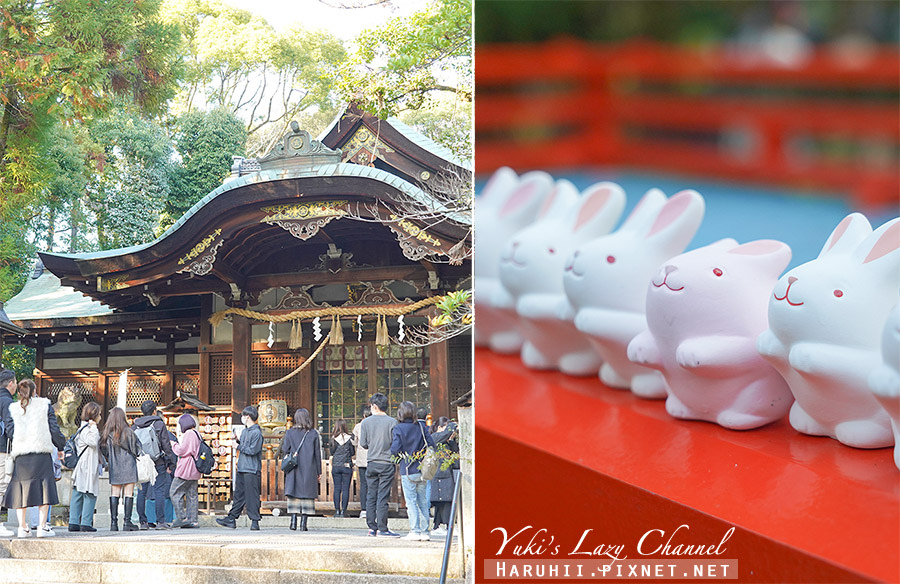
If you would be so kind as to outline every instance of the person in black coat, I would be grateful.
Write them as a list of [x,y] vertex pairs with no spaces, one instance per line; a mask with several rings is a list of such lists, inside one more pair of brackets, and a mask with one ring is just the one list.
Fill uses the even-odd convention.
[[332,473],[334,493],[335,517],[345,517],[349,500],[352,475],[352,460],[355,453],[355,448],[353,442],[353,435],[348,431],[345,419],[339,419],[335,424],[330,444],[332,459]]
[[299,408],[293,416],[293,427],[286,432],[281,445],[279,458],[289,455],[295,456],[298,464],[293,470],[285,474],[285,491],[288,512],[291,516],[290,530],[297,530],[297,514],[301,515],[300,531],[308,531],[307,520],[309,515],[315,514],[315,500],[318,494],[318,488],[322,465],[321,450],[321,443],[318,431],[314,430],[311,418],[307,409]]
[[[432,486],[430,496],[432,505],[435,509],[434,518],[434,535],[443,535],[449,525],[453,494],[455,485],[454,470],[460,468],[458,459],[447,469],[439,469],[432,480]],[[432,437],[437,445],[444,444],[449,451],[455,453],[459,453],[458,436],[458,431],[455,423],[451,423],[447,417],[441,416],[435,425]]]
[[[0,502],[3,501],[11,476],[6,474],[5,470],[7,457],[10,450],[14,424],[8,407],[15,401],[12,396],[15,392],[17,383],[15,373],[8,369],[0,369],[0,424],[5,429],[0,434]],[[10,537],[16,534],[4,527],[3,522],[0,522],[0,537]]]

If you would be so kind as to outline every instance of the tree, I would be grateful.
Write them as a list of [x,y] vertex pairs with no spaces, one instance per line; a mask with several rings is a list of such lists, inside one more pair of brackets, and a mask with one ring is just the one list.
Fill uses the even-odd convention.
[[172,178],[172,191],[165,204],[166,214],[165,223],[170,224],[182,216],[192,205],[221,184],[229,172],[234,155],[244,156],[247,133],[242,121],[225,109],[217,108],[207,113],[199,111],[188,112],[177,119],[174,139],[177,151],[181,158],[181,164],[175,167]]
[[337,104],[331,88],[332,81],[345,57],[345,50],[340,40],[323,31],[310,31],[295,27],[284,33],[277,33],[266,21],[247,12],[229,7],[217,0],[166,0],[164,10],[167,20],[181,27],[186,65],[185,81],[177,105],[184,111],[216,107],[225,109],[243,119],[248,135],[247,153],[251,156],[263,155],[284,135],[291,120],[325,110],[333,117]]
[[384,119],[406,109],[420,109],[431,94],[437,92],[449,93],[464,101],[471,102],[473,87],[472,52],[472,0],[433,0],[425,10],[406,17],[394,18],[382,26],[365,31],[355,40],[356,50],[339,76],[338,87],[346,101],[355,101],[368,111]]
[[102,250],[144,243],[155,238],[161,215],[171,192],[173,146],[162,127],[141,117],[138,112],[123,108],[94,124],[91,130],[93,139],[104,146],[99,172],[88,185],[88,205],[96,220],[97,241]]

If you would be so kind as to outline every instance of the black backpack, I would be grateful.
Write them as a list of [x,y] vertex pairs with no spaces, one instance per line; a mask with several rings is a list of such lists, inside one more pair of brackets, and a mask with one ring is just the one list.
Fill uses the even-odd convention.
[[75,445],[75,440],[80,433],[86,426],[82,426],[76,433],[67,439],[63,449],[63,453],[62,466],[68,469],[74,470],[83,451],[79,454]]
[[197,456],[194,460],[196,468],[202,475],[209,475],[216,466],[216,460],[211,448],[203,439],[201,435],[197,432],[198,437],[200,440],[200,444]]

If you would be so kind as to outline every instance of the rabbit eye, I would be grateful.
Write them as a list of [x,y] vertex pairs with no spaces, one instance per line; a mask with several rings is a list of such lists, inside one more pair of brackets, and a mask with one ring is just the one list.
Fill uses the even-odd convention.
[[837,289],[833,291],[835,297],[839,298],[843,296],[843,291],[839,289]]
[[714,276],[720,277],[723,275],[723,271],[721,270],[722,269],[717,268],[713,269]]
[[614,263],[615,263],[616,259],[614,256],[611,255],[606,258],[607,262],[611,264]]
[[548,252],[551,254],[555,254],[556,252],[557,251],[553,248],[548,248]]

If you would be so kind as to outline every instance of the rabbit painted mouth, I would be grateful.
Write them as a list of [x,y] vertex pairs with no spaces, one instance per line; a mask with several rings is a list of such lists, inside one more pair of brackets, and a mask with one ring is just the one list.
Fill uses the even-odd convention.
[[680,291],[684,289],[684,286],[683,286],[679,288],[673,288],[668,285],[666,281],[668,276],[668,274],[667,274],[662,283],[658,284],[654,281],[651,281],[654,287],[658,288],[665,287],[671,291]]
[[797,278],[793,277],[788,277],[788,284],[787,288],[783,297],[778,297],[776,292],[773,295],[776,301],[785,301],[791,306],[800,306],[804,304],[804,302],[795,303],[791,301],[788,297],[790,289],[793,283],[797,281]]

